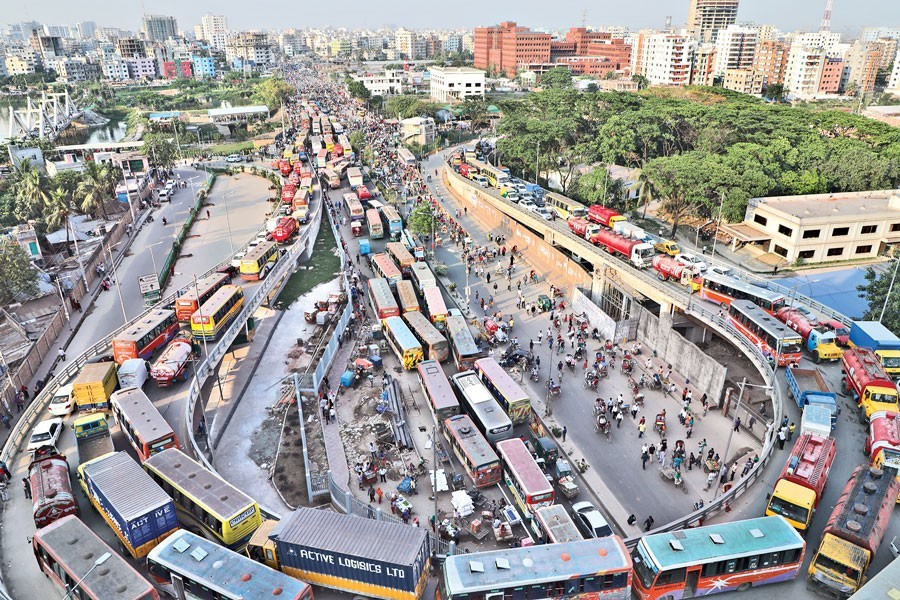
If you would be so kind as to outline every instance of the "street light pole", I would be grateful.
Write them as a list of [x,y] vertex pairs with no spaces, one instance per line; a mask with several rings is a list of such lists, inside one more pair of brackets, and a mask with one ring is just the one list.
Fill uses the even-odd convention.
[[70,316],[68,311],[63,293],[59,282],[59,278],[57,275],[55,282],[61,301],[64,313],[66,320],[69,325],[71,332],[73,329]]
[[110,259],[111,267],[114,280],[120,302],[120,306],[123,314],[124,323],[128,323],[128,319],[122,294],[118,276],[117,275],[115,263],[111,250],[111,246],[107,245],[106,249]]
[[886,296],[884,302],[883,306],[878,319],[879,323],[881,323],[883,319],[895,281],[897,274],[898,266],[900,266],[900,258],[895,261],[895,266]]
[[67,600],[72,597],[75,592],[80,586],[95,569],[106,562],[111,556],[111,552],[105,552],[95,560],[92,566],[85,574],[66,594],[61,600]]

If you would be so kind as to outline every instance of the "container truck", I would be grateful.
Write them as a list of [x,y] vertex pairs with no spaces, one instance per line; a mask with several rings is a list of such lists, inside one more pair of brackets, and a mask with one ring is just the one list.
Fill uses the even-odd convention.
[[147,361],[141,358],[135,358],[124,361],[117,371],[117,378],[119,386],[122,389],[131,387],[142,388],[148,377],[149,368]]
[[697,273],[693,267],[679,263],[668,255],[660,254],[653,257],[652,262],[652,266],[657,272],[657,278],[661,281],[667,281],[671,279],[685,286],[691,286],[691,291],[697,291],[700,287],[700,283],[695,281]]
[[423,596],[430,568],[431,549],[426,528],[408,526],[308,508],[300,507],[282,521],[265,521],[253,535],[245,550],[248,556],[273,568],[312,584],[353,594],[388,600],[417,600]]
[[863,347],[850,347],[843,352],[842,367],[843,373],[841,383],[843,394],[851,393],[858,406],[860,423],[866,423],[869,417],[875,412],[883,410],[898,412],[898,392],[897,388],[885,371],[873,350]]
[[609,230],[601,229],[589,241],[598,246],[605,247],[608,252],[612,254],[619,254],[638,268],[644,268],[650,265],[652,257],[655,253],[652,245],[634,240],[630,240]]
[[570,230],[578,236],[584,239],[589,240],[600,230],[600,226],[592,223],[586,219],[580,218],[569,218],[567,221]]
[[588,213],[587,217],[590,221],[611,229],[616,221],[626,221],[625,217],[616,211],[612,209],[599,205],[591,205],[588,209]]
[[830,391],[827,384],[818,369],[789,368],[784,371],[788,389],[788,396],[793,399],[801,410],[805,411],[807,407],[815,405],[824,407],[830,412],[832,427],[836,427],[839,411],[836,399],[836,393]]
[[156,383],[158,387],[166,387],[172,384],[176,379],[187,380],[189,373],[186,368],[192,358],[193,348],[191,342],[183,337],[177,337],[170,342],[151,368],[150,374]]
[[77,476],[82,489],[92,505],[107,523],[119,540],[122,546],[135,559],[143,558],[157,545],[179,528],[175,506],[168,494],[126,453],[120,451],[97,458],[78,467]]
[[65,457],[48,448],[35,452],[35,457],[28,466],[28,481],[32,494],[32,512],[35,526],[39,529],[48,525],[68,515],[79,515],[77,500],[72,489],[68,463]]
[[106,415],[102,413],[96,413],[76,418],[72,425],[75,435],[80,465],[114,451],[114,444],[109,429],[109,425]]
[[627,238],[646,242],[650,243],[651,241],[647,233],[641,228],[625,220],[621,220],[613,223],[612,230],[620,235]]
[[770,497],[765,513],[767,516],[780,515],[784,517],[800,532],[808,531],[815,511],[822,496],[836,452],[836,446],[833,438],[810,434],[803,434],[797,440]]
[[790,307],[785,307],[775,312],[776,318],[801,335],[804,341],[804,346],[812,356],[814,362],[818,364],[823,360],[834,361],[840,360],[843,355],[842,350],[838,347],[834,331],[819,323],[812,323],[805,313]]
[[833,598],[847,599],[863,585],[865,573],[871,563],[880,544],[890,520],[900,486],[896,478],[897,471],[892,468],[879,469],[866,465],[860,465],[852,474],[826,525],[819,545],[808,569],[808,588],[820,594]]
[[900,471],[900,414],[895,412],[879,411],[870,416],[869,431],[864,450],[866,455],[870,456],[871,465],[877,468],[891,467]]
[[894,378],[900,377],[900,339],[878,321],[854,321],[851,326],[848,338],[849,347],[857,346],[871,348],[880,358],[883,366],[888,375]]
[[116,388],[118,382],[116,375],[118,365],[114,362],[86,363],[72,383],[72,395],[79,411],[89,411],[104,410],[109,407],[109,397]]

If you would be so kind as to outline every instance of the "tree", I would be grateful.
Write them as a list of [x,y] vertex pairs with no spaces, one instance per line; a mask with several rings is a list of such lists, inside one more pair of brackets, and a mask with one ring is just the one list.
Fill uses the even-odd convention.
[[349,134],[348,140],[353,148],[357,154],[361,155],[363,148],[366,144],[365,143],[365,136],[362,130],[355,130]]
[[473,130],[477,130],[487,127],[490,121],[488,110],[488,105],[484,98],[472,96],[467,96],[462,105],[462,111],[466,119],[470,121]]
[[10,239],[0,241],[0,277],[4,283],[0,288],[0,304],[6,305],[13,302],[22,297],[30,297],[38,294],[38,273],[31,263],[28,254],[20,247],[18,243]]
[[431,203],[427,201],[422,201],[415,205],[408,218],[408,226],[414,233],[424,236],[431,236],[439,227],[433,207]]
[[632,76],[632,81],[637,83],[639,91],[649,87],[649,80],[645,76],[636,74]]
[[371,98],[371,93],[361,81],[350,79],[347,82],[348,90],[353,97],[366,101]]
[[143,151],[147,154],[153,165],[164,169],[168,169],[174,166],[178,150],[176,145],[169,135],[161,133],[155,134],[148,134],[143,137],[144,145]]
[[105,203],[112,197],[115,190],[115,182],[108,167],[92,161],[87,163],[83,174],[83,178],[76,191],[81,198],[80,210],[87,214],[99,214],[106,220]]
[[19,198],[16,215],[20,222],[24,222],[41,214],[42,209],[49,199],[49,194],[47,190],[48,184],[46,175],[33,166],[27,161],[23,161],[15,174],[14,192]]
[[896,281],[889,296],[888,291],[897,267],[897,259],[893,260],[884,273],[879,274],[871,267],[867,269],[865,274],[866,284],[857,286],[859,297],[865,299],[868,303],[867,312],[862,316],[862,320],[881,320],[883,325],[895,334],[900,336],[900,295]]
[[782,84],[773,84],[766,87],[764,97],[773,101],[778,102],[782,102],[784,99],[786,91]]
[[280,78],[272,77],[261,81],[263,82],[257,85],[253,95],[259,101],[266,105],[269,109],[273,111],[278,109],[282,106],[283,102],[296,92],[295,88]]
[[553,89],[570,89],[572,86],[572,77],[571,72],[568,67],[563,66],[559,67],[555,67],[549,70],[542,75],[540,80],[543,87]]
[[385,104],[385,112],[391,117],[396,117],[402,119],[408,118],[417,115],[420,99],[414,95],[400,95],[389,98]]

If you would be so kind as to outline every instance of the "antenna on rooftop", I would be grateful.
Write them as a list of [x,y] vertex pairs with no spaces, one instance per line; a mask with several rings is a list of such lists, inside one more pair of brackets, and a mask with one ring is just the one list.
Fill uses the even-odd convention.
[[832,7],[833,0],[827,0],[827,1],[822,21],[820,27],[820,32],[830,32],[830,23],[831,19]]
[[587,9],[583,9],[582,14],[581,26],[586,29],[587,13]]

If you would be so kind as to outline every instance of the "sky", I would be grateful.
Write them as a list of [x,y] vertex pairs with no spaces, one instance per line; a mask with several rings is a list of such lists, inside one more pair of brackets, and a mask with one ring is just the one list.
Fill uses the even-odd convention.
[[[49,25],[68,24],[92,20],[99,25],[138,30],[143,12],[175,16],[181,29],[191,31],[206,11],[225,15],[230,29],[275,29],[315,27],[378,28],[388,25],[413,28],[468,28],[510,20],[529,27],[553,30],[579,26],[584,22],[589,26],[623,25],[633,28],[664,28],[666,16],[671,16],[674,27],[682,26],[686,20],[688,0],[647,0],[613,1],[559,0],[550,4],[533,0],[457,0],[432,4],[424,11],[421,0],[343,0],[339,1],[227,0],[185,2],[181,0],[43,0],[39,2],[5,2],[1,17],[5,23],[33,20]],[[784,31],[818,30],[827,0],[741,0],[738,21],[773,25]],[[864,26],[900,27],[900,0],[833,0],[832,31],[854,36]]]

